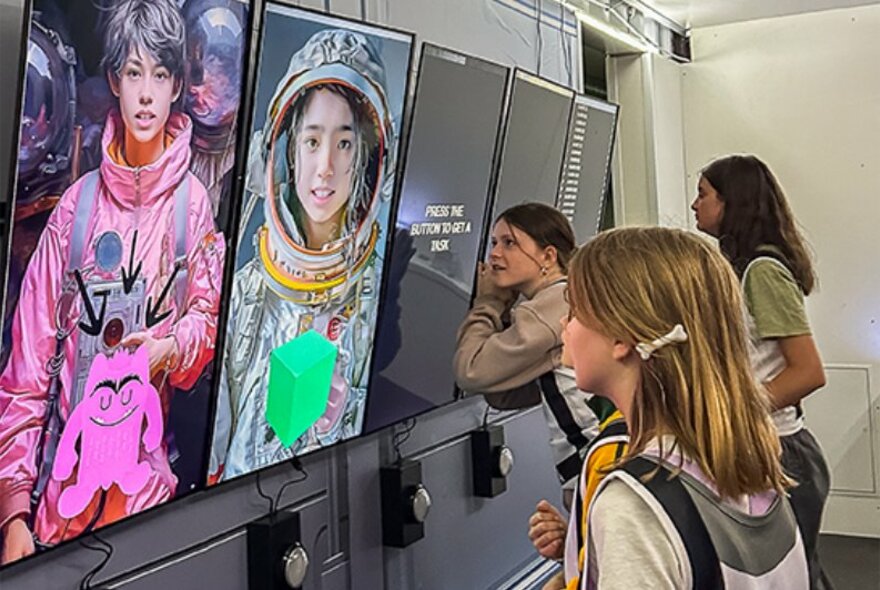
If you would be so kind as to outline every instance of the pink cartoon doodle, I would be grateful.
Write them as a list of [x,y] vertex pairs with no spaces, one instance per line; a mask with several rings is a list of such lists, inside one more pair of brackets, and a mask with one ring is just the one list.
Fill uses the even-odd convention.
[[[149,463],[139,461],[141,439],[147,452],[155,450],[160,443],[163,431],[162,413],[158,392],[149,380],[149,361],[147,349],[141,345],[133,354],[121,349],[110,358],[98,353],[90,367],[83,398],[70,415],[61,436],[51,476],[60,483],[68,479],[79,461],[76,482],[64,489],[59,498],[58,513],[65,518],[72,518],[83,512],[99,489],[108,490],[115,482],[126,495],[131,496],[143,489],[150,477],[151,469]],[[76,443],[80,439],[78,458]]]

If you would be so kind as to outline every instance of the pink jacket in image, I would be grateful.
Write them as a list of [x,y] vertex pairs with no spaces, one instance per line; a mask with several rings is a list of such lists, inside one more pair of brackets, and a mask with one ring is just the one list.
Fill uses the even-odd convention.
[[[102,162],[92,214],[85,233],[81,270],[86,283],[93,272],[96,240],[107,230],[117,231],[123,242],[123,266],[128,266],[134,231],[139,230],[133,260],[142,263],[141,276],[146,276],[146,296],[156,302],[172,274],[175,259],[174,192],[184,176],[189,176],[186,257],[188,272],[183,310],[179,310],[173,284],[159,311],[173,310],[167,318],[147,330],[157,340],[170,335],[176,339],[180,356],[175,367],[152,378],[160,394],[165,425],[172,388],[191,389],[214,354],[225,245],[221,234],[215,230],[211,204],[204,187],[189,171],[192,124],[186,114],[172,113],[166,128],[171,143],[155,163],[136,169],[116,163],[110,154],[118,153],[124,131],[118,111],[108,117],[102,140]],[[37,477],[36,450],[43,426],[50,379],[46,366],[56,347],[55,307],[70,277],[66,275],[75,211],[84,183],[82,177],[67,189],[48,221],[24,275],[18,304],[13,317],[11,349],[7,366],[0,377],[0,525],[30,512],[30,495]],[[153,471],[143,489],[131,497],[113,487],[97,527],[163,502],[174,494],[177,481],[171,470],[164,442],[150,454],[141,447],[140,460],[150,462]],[[68,522],[57,513],[57,503],[63,484],[50,478],[37,510],[34,530],[41,542],[53,544],[80,534],[94,513],[99,493],[84,513]],[[70,400],[79,328],[64,341],[64,363],[60,375],[60,415],[65,422],[71,411]],[[76,314],[86,319],[81,296],[76,296]]]

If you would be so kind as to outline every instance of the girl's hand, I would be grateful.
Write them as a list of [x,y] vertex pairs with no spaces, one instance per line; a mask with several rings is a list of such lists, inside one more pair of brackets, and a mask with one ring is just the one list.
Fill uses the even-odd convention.
[[545,500],[541,500],[536,506],[536,510],[530,518],[528,534],[530,540],[540,555],[550,559],[562,559],[564,555],[564,546],[567,529],[567,523],[558,510]]
[[497,285],[494,274],[490,266],[484,262],[480,262],[478,266],[478,275],[476,291],[476,297],[486,296],[490,296],[500,300],[507,306],[511,305],[515,301],[516,295],[511,289],[502,288]]

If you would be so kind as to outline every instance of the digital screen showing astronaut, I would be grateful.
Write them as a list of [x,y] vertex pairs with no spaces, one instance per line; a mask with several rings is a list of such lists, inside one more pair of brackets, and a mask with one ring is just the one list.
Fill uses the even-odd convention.
[[249,36],[249,4],[236,0],[35,0],[30,13],[7,269],[0,379],[0,540],[5,564],[188,493],[202,484],[210,436],[213,368],[223,279],[244,58]]
[[362,429],[394,186],[395,171],[413,40],[409,35],[268,2],[257,78],[252,133],[237,255],[209,471],[209,483],[229,479],[359,435]]
[[[509,70],[498,65],[424,43],[415,97],[406,166],[403,179],[382,307],[364,430],[370,432],[452,401],[455,391],[452,368],[458,322],[449,318],[463,318],[470,307],[472,288],[487,215],[495,158]],[[467,100],[461,100],[462,89],[466,89]]]

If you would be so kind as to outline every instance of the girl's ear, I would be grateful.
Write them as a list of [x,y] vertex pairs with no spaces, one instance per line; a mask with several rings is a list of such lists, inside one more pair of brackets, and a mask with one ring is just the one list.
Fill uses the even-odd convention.
[[116,75],[110,72],[106,72],[106,76],[108,84],[113,95],[118,99],[120,95],[119,86],[119,81]]
[[558,260],[558,251],[555,246],[550,245],[544,248],[543,254],[548,266],[552,268],[555,266]]
[[632,344],[619,340],[614,340],[612,348],[612,358],[616,361],[621,361],[628,357],[630,354],[634,352],[634,347]]

